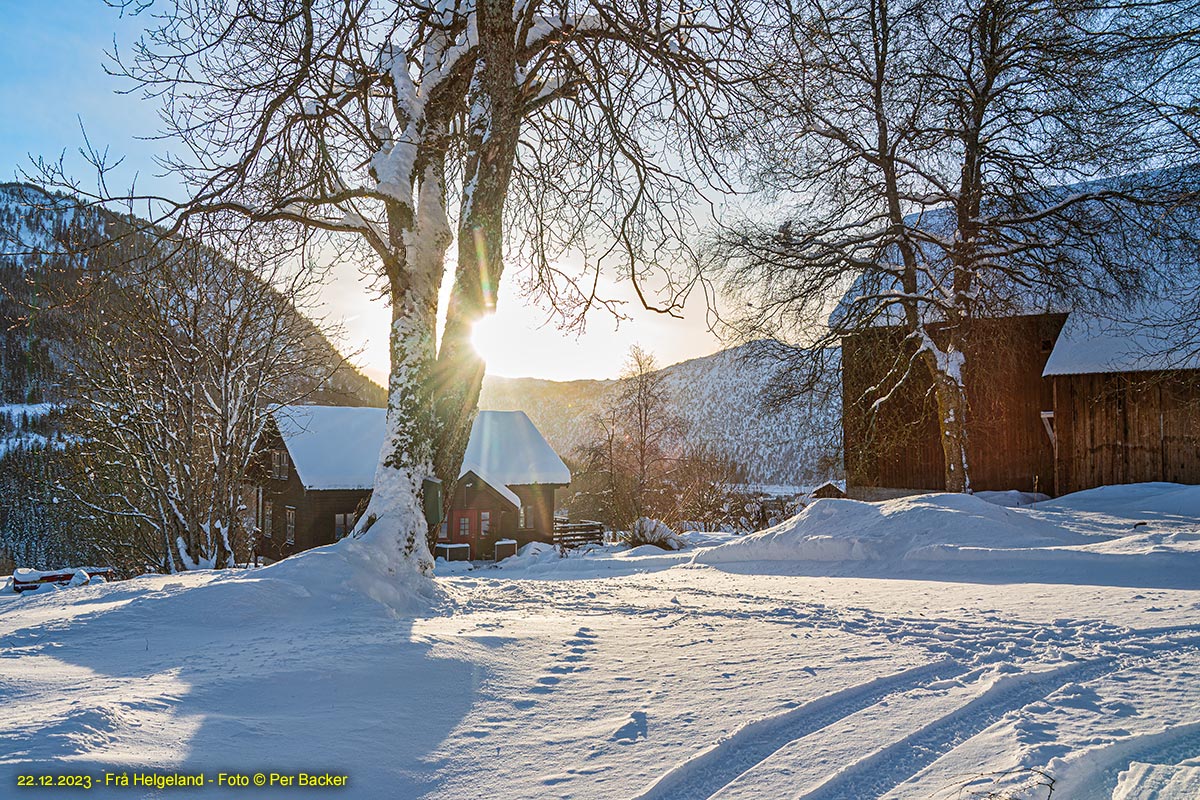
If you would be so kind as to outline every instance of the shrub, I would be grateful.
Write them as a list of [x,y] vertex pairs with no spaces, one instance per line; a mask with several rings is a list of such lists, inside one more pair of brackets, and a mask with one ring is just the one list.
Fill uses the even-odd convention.
[[632,530],[622,533],[621,537],[623,541],[632,547],[648,544],[656,546],[666,550],[681,550],[686,544],[685,540],[660,520],[640,517],[635,521]]

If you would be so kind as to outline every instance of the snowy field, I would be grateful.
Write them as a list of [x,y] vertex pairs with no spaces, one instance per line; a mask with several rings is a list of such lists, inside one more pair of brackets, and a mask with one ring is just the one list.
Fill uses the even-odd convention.
[[535,549],[494,568],[439,565],[440,578],[418,595],[395,588],[369,541],[342,542],[254,572],[153,577],[0,599],[0,796],[16,795],[16,775],[73,773],[102,779],[105,771],[325,773],[349,776],[345,790],[48,790],[59,796],[328,796],[374,798],[846,799],[1007,797],[1141,800],[1200,797],[1200,487],[1152,484],[1096,490],[1026,507],[1019,498],[933,495],[878,504],[823,499],[783,526],[748,537],[696,534],[685,552],[601,550],[564,559]]

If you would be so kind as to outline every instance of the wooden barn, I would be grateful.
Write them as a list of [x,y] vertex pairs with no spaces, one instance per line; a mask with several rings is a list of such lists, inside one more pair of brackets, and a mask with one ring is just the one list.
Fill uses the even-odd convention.
[[1178,348],[1172,340],[1173,329],[1155,330],[1139,319],[1113,320],[1079,312],[1071,314],[1042,373],[1052,385],[1053,415],[1049,421],[1055,446],[1055,489],[1059,495],[1101,485],[1157,481],[1192,484],[1200,482],[1200,359],[1192,348]]
[[[255,520],[259,531],[255,555],[269,562],[340,539],[352,530],[369,497],[385,432],[385,409],[319,406],[291,406],[277,412],[258,446],[253,471]],[[474,422],[449,518],[440,527],[437,542],[471,558],[491,558],[497,540],[552,542],[554,522],[554,490],[570,484],[570,472],[523,411],[481,411]]]
[[[967,343],[964,379],[969,407],[968,448],[974,490],[1016,490],[1056,495],[1108,484],[1151,481],[1200,482],[1200,364],[1178,362],[1147,344],[1138,323],[1106,321],[1082,312],[1025,315],[975,321]],[[944,489],[943,458],[929,376],[918,374],[873,414],[871,391],[904,338],[899,328],[881,327],[843,338],[843,430],[848,494],[857,497],[879,497],[894,492]]]

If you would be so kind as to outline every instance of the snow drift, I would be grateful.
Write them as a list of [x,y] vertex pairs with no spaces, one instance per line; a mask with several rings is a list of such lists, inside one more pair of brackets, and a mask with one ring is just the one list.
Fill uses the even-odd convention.
[[791,565],[790,570],[813,570],[881,577],[890,575],[971,581],[1006,580],[1141,585],[1200,587],[1200,488],[1170,484],[1141,484],[1097,489],[1027,506],[1009,507],[973,495],[927,494],[874,503],[842,499],[820,499],[792,518],[772,528],[696,554],[692,563],[710,565],[772,562]]
[[763,560],[831,561],[895,560],[921,557],[940,547],[1018,548],[1043,547],[1085,544],[1089,540],[1056,525],[970,495],[928,494],[875,503],[843,499],[819,499],[798,515],[772,528],[696,555],[696,562],[711,564]]

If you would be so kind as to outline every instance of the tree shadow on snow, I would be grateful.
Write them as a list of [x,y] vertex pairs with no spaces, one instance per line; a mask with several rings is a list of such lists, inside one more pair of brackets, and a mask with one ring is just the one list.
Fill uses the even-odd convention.
[[[476,663],[433,656],[431,644],[413,635],[414,617],[398,615],[360,595],[311,593],[294,581],[274,580],[265,569],[261,578],[218,579],[204,586],[171,585],[135,598],[122,607],[16,630],[0,639],[0,655],[19,642],[14,658],[38,654],[93,673],[83,684],[68,674],[45,696],[54,702],[13,711],[21,689],[0,676],[0,699],[7,697],[10,716],[0,724],[0,786],[16,786],[16,775],[33,772],[99,775],[140,769],[184,773],[324,773],[348,776],[348,788],[339,795],[356,798],[413,798],[436,795],[448,756],[438,749],[468,713],[486,676]],[[129,584],[76,590],[87,603],[104,594],[129,596]],[[94,797],[157,797],[151,789],[98,789],[87,793]],[[224,795],[214,784],[202,790],[167,789],[172,797]],[[279,797],[280,788],[249,788],[237,792]],[[288,794],[329,796],[331,789],[288,789]],[[28,600],[54,602],[54,596]]]

